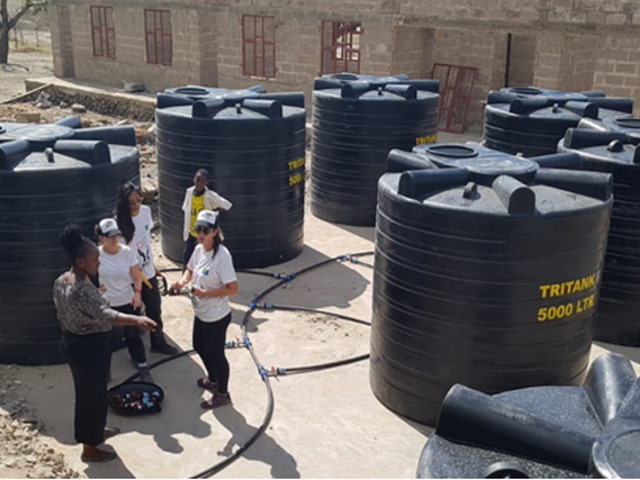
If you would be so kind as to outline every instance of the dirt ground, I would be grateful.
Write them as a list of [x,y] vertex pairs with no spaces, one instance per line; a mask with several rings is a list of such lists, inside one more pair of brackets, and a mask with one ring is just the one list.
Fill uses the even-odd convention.
[[[125,417],[109,412],[108,423],[121,429],[123,433],[107,441],[107,447],[116,450],[120,458],[107,464],[84,464],[79,460],[80,448],[74,442],[72,428],[73,403],[71,375],[66,365],[26,367],[0,364],[0,478],[49,478],[72,477],[107,478],[178,478],[192,476],[228,458],[254,435],[268,412],[268,390],[247,350],[243,348],[228,350],[231,367],[230,391],[234,405],[212,412],[201,410],[198,403],[205,397],[194,381],[203,373],[198,358],[189,354],[153,368],[152,376],[166,392],[162,413],[143,417]],[[268,428],[242,456],[216,476],[230,478],[414,478],[420,452],[432,430],[393,414],[376,400],[368,385],[368,364],[366,360],[333,369],[269,378],[268,385],[273,394],[275,408]],[[369,327],[317,313],[295,311],[257,310],[248,323],[249,336],[261,365],[268,370],[275,366],[288,368],[332,362],[369,352]],[[295,305],[331,311],[370,321],[371,313],[372,256],[364,256],[361,264],[339,260],[303,275],[273,291],[265,300],[278,305]],[[374,228],[338,226],[320,220],[305,212],[305,249],[299,257],[265,271],[291,273],[341,254],[372,251]],[[192,309],[186,297],[163,297],[163,316],[169,340],[185,352],[191,348]],[[239,274],[240,294],[232,300],[233,320],[227,339],[241,339],[241,323],[251,301],[276,280],[262,276]],[[25,75],[0,69],[0,100],[21,92],[19,83]],[[113,354],[112,385],[133,373],[126,349]],[[605,351],[616,351],[627,355],[640,373],[640,350],[594,343],[592,358]],[[142,176],[153,182],[155,175],[154,147],[143,143]],[[29,104],[0,105],[0,120],[34,108]],[[81,115],[84,125],[112,124],[119,120],[89,113]],[[45,122],[68,116],[69,110],[55,107],[40,111]],[[156,261],[161,268],[173,268],[175,264],[162,256],[156,232]],[[441,134],[440,141],[459,141],[479,135],[461,137]],[[152,363],[164,357],[151,353],[149,357]],[[180,274],[167,272],[170,282]],[[21,60],[30,66],[29,56]],[[140,130],[150,125],[136,124]]]
[[53,74],[53,67],[51,53],[25,52],[16,52],[10,51],[8,64],[0,65],[0,102],[8,99],[25,92],[24,79],[30,77],[49,76]]

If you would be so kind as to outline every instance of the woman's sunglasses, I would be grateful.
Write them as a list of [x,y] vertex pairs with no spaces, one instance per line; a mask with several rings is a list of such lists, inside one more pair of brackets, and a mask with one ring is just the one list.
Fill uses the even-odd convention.
[[201,226],[197,226],[195,229],[196,234],[197,233],[201,233],[205,235],[207,235],[214,229],[210,227]]

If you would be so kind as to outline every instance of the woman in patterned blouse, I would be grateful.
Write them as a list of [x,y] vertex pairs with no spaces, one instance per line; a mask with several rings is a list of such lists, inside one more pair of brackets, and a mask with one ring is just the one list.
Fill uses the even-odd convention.
[[60,241],[71,262],[71,269],[57,278],[54,284],[53,294],[58,318],[64,337],[68,360],[73,378],[75,393],[75,404],[74,427],[76,441],[83,444],[81,459],[86,462],[101,462],[115,459],[117,454],[97,448],[105,439],[117,433],[117,429],[106,428],[107,404],[107,378],[110,361],[110,331],[113,325],[135,325],[146,331],[153,331],[157,323],[147,317],[121,313],[110,308],[90,279],[96,275],[99,265],[99,254],[97,246],[80,232],[76,225],[68,225],[61,234]]

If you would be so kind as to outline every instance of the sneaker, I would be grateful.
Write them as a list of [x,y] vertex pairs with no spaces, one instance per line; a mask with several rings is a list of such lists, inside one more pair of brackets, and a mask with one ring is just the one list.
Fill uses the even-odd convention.
[[209,378],[204,377],[197,380],[197,384],[199,387],[209,391],[213,393],[217,392],[218,384],[217,382],[213,382],[208,379]]
[[226,405],[231,404],[230,396],[228,393],[224,394],[217,392],[208,400],[206,400],[201,403],[201,407],[205,409],[214,409]]
[[157,343],[152,343],[150,350],[151,352],[160,353],[168,355],[175,355],[178,353],[178,349],[170,345],[165,341]]
[[148,367],[138,367],[139,381],[153,383],[153,379],[151,375]]

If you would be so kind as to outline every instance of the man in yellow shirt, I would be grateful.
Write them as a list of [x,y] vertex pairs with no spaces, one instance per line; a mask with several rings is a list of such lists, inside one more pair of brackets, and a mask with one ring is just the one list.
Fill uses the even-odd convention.
[[185,269],[198,241],[195,231],[195,225],[197,218],[199,212],[204,209],[216,211],[221,210],[229,210],[232,206],[231,202],[207,187],[209,176],[208,170],[200,169],[195,173],[193,186],[187,188],[184,201],[182,207],[184,214],[184,221],[183,238],[186,242],[182,257],[183,273]]

